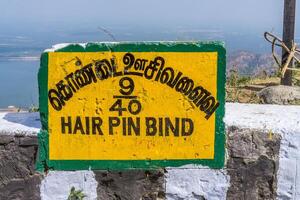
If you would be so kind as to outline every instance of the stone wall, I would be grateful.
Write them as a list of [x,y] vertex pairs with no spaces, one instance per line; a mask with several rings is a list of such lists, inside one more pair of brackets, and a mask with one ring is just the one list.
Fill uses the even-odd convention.
[[278,162],[280,143],[280,137],[278,134],[274,135],[270,135],[270,133],[262,132],[261,130],[247,129],[242,129],[232,126],[228,127],[227,136],[227,141],[228,151],[227,170],[230,177],[230,185],[227,192],[227,199],[240,199],[240,198],[252,200],[253,199],[275,199],[276,195]]
[[66,199],[70,192],[71,186],[81,190],[87,195],[87,199],[188,199],[276,199],[298,199],[300,192],[299,184],[300,184],[298,163],[300,158],[298,147],[300,143],[300,107],[294,106],[276,106],[237,104],[226,104],[226,117],[225,117],[227,141],[226,165],[225,169],[217,170],[197,165],[188,165],[177,168],[169,168],[156,170],[98,171],[49,171],[42,174],[35,171],[35,162],[38,148],[36,134],[39,129],[38,114],[18,114],[0,113],[0,199]]
[[38,145],[37,141],[37,137],[33,136],[21,136],[1,135],[0,138],[0,199],[40,199],[40,184],[43,176],[40,174],[35,172],[35,162],[37,154]]

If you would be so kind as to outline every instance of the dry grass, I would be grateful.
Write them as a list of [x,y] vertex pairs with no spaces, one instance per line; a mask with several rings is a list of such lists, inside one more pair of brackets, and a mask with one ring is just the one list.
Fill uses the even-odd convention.
[[248,89],[240,88],[230,87],[226,87],[226,101],[229,102],[249,103],[260,103],[260,101],[256,94],[256,91],[255,91]]
[[267,77],[265,78],[255,78],[251,79],[248,83],[250,85],[259,85],[266,86],[279,85],[280,83],[280,78],[278,77]]
[[270,86],[279,85],[280,83],[280,78],[278,77],[267,77],[261,78],[257,77],[251,78],[248,77],[247,79],[243,78],[242,77],[243,81],[239,81],[242,79],[235,76],[233,81],[231,80],[227,81],[226,88],[226,101],[229,102],[250,103],[261,103],[260,99],[258,98],[257,93],[258,92],[264,88]]

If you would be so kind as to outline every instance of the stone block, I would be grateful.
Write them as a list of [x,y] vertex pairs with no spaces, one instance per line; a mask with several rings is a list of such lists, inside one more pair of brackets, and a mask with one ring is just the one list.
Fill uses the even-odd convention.
[[133,200],[138,200],[142,199],[145,200],[149,200],[164,199],[165,194],[164,185],[164,175],[163,171],[158,171],[131,170],[127,171],[95,171],[96,177],[98,184],[97,192],[99,199],[103,199],[112,200],[116,199]]
[[38,146],[38,141],[37,137],[20,137],[19,140],[19,145],[22,146]]

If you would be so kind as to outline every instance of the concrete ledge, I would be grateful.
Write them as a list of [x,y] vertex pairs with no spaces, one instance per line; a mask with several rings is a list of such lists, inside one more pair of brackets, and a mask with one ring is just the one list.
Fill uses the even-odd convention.
[[5,113],[0,113],[0,135],[17,135],[32,136],[36,136],[39,131],[41,127],[40,118],[39,113],[35,113],[19,112],[21,113],[15,112],[3,112]]
[[266,131],[272,130],[274,133],[283,134],[290,132],[300,132],[300,106],[277,105],[255,104],[246,104],[230,103],[226,103],[225,112],[225,119],[224,119],[226,126],[235,126],[243,128],[247,128],[260,129]]

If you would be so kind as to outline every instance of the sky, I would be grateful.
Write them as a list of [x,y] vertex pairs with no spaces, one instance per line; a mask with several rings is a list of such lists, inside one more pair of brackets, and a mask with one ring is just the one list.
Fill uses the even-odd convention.
[[218,29],[224,30],[261,31],[274,31],[281,33],[283,7],[283,0],[179,0],[76,0],[0,0],[1,11],[0,24],[0,33],[39,31],[43,31],[75,29],[84,30],[97,27],[127,26],[155,31],[162,29],[184,27]]

